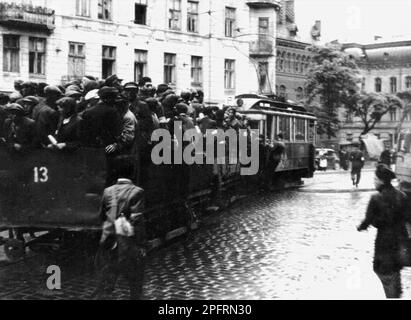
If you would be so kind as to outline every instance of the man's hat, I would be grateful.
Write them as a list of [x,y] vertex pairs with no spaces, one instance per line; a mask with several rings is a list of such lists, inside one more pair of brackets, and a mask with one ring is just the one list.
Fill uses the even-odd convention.
[[102,99],[112,97],[116,97],[119,93],[118,89],[111,87],[109,87],[105,86],[99,90],[98,94]]
[[75,99],[73,98],[68,97],[64,97],[55,102],[57,103],[56,104],[62,107],[70,107],[71,110],[74,110],[76,108],[77,104]]
[[27,103],[31,103],[31,104],[35,105],[39,104],[39,99],[37,97],[33,96],[28,96],[24,98],[23,101],[23,102]]
[[31,81],[27,81],[23,82],[21,86],[24,87],[29,87],[33,88],[37,86],[37,83],[35,83]]
[[394,172],[385,164],[378,164],[377,168],[375,173],[379,180],[386,182],[389,182],[396,178],[396,176]]
[[56,86],[47,86],[46,88],[45,86],[44,92],[46,96],[53,95],[62,95],[62,91]]
[[133,82],[128,82],[130,83],[127,83],[123,86],[124,90],[138,90],[139,88],[137,84]]
[[5,110],[8,112],[12,113],[16,113],[25,114],[25,110],[24,107],[17,103],[12,103],[7,106],[6,106]]
[[11,102],[13,103],[22,98],[23,98],[21,94],[18,92],[15,92],[11,93],[9,97],[10,101]]
[[80,98],[82,95],[82,93],[78,91],[67,91],[65,94],[66,97],[75,98]]
[[120,82],[124,81],[122,80],[124,79],[119,79],[117,75],[112,75],[108,77],[105,81],[105,86],[112,86],[116,80]]
[[93,99],[97,99],[101,98],[99,96],[99,89],[95,89],[90,91],[86,94],[85,99],[85,101],[89,101]]

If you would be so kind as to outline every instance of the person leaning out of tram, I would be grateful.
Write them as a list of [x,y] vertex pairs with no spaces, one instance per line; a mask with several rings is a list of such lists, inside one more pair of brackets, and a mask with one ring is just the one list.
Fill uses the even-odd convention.
[[35,134],[35,122],[27,116],[24,107],[16,103],[12,103],[5,108],[6,113],[7,112],[8,116],[3,125],[3,136],[0,140],[3,144],[5,144],[12,149],[16,151],[23,151],[29,149],[33,146]]
[[372,196],[367,209],[365,220],[357,227],[358,231],[366,231],[371,225],[377,229],[377,236],[375,242],[375,249],[373,267],[375,272],[381,280],[387,298],[400,298],[402,293],[401,280],[401,276],[400,272],[403,267],[400,257],[400,245],[402,241],[408,238],[406,223],[410,221],[410,213],[407,207],[407,198],[405,194],[399,191],[392,186],[391,181],[396,178],[395,174],[386,164],[378,164],[375,174],[375,184],[378,194]]
[[60,118],[57,130],[56,129],[55,139],[54,143],[49,144],[47,148],[50,149],[63,150],[73,151],[77,149],[81,146],[81,122],[82,120],[77,113],[77,104],[75,98],[65,97],[57,101],[58,109],[60,114]]

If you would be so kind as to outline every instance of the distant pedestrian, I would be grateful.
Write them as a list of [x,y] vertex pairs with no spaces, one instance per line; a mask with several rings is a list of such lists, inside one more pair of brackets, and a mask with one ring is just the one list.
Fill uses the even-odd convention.
[[349,167],[348,160],[348,154],[345,148],[342,148],[340,152],[340,160],[341,168],[346,171],[348,171]]
[[98,286],[92,298],[101,299],[109,299],[114,290],[118,278],[121,274],[127,279],[130,289],[130,296],[131,300],[140,300],[142,296],[142,292],[144,273],[144,268],[146,251],[145,244],[146,238],[143,214],[144,199],[143,195],[145,191],[133,184],[132,180],[135,172],[133,157],[125,156],[121,156],[116,159],[115,167],[118,179],[115,185],[105,190],[102,201],[101,217],[103,221],[103,230],[99,248],[96,258],[96,264],[98,275]]
[[360,145],[355,143],[354,148],[355,148],[353,152],[352,152],[350,156],[350,160],[352,167],[351,173],[351,177],[354,187],[355,185],[358,189],[359,182],[360,184],[362,170],[364,166],[365,162],[365,158],[363,154],[359,149]]
[[380,163],[387,165],[389,167],[391,166],[392,162],[392,157],[389,146],[388,148],[387,146],[384,151],[382,153],[380,157]]
[[396,177],[389,167],[384,164],[377,165],[375,181],[375,186],[379,193],[372,196],[368,206],[365,219],[358,228],[358,231],[363,231],[372,226],[378,230],[375,245],[374,261],[373,266],[375,272],[381,280],[387,298],[400,298],[402,293],[401,280],[401,276],[400,272],[403,267],[400,261],[400,241],[407,238],[407,231],[405,226],[407,209],[406,195],[394,188],[390,182]]

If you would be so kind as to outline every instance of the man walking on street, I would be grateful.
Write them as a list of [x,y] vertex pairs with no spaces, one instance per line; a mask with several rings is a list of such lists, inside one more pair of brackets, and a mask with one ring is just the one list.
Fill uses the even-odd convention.
[[98,272],[98,287],[92,297],[98,299],[106,298],[113,293],[118,278],[121,274],[126,277],[130,288],[130,296],[131,300],[140,300],[142,296],[142,291],[144,272],[145,257],[146,253],[145,246],[146,237],[143,214],[144,191],[140,188],[133,184],[132,179],[135,172],[135,163],[133,157],[127,156],[119,156],[115,162],[115,169],[118,178],[117,184],[105,190],[102,201],[101,217],[103,221],[103,230],[99,249],[96,258],[96,265]]
[[352,165],[351,178],[354,186],[358,187],[359,184],[361,179],[361,172],[365,162],[365,158],[363,154],[360,150],[360,144],[356,144],[354,145],[355,149],[351,154],[350,156],[350,160]]

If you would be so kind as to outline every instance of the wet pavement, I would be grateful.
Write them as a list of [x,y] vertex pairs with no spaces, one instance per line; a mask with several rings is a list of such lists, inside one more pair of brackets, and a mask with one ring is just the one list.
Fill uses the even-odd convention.
[[[152,253],[148,258],[144,286],[145,300],[170,299],[206,299],[229,300],[245,299],[260,300],[283,299],[383,299],[384,295],[379,281],[372,271],[373,245],[376,230],[360,233],[355,230],[363,217],[372,191],[373,174],[370,168],[364,171],[363,180],[359,189],[353,187],[348,173],[340,171],[317,174],[314,179],[307,180],[304,189],[257,194],[239,202],[224,212],[210,216],[203,222],[200,229],[170,246]],[[12,266],[0,266],[0,299],[88,299],[95,287],[96,283],[92,268],[87,268],[87,259],[70,257],[79,262],[79,266],[73,266],[72,262],[54,261],[45,258],[33,257]],[[46,287],[47,276],[45,268],[51,264],[62,264],[62,290],[50,292]],[[411,298],[411,272],[407,269],[403,273],[405,298]],[[114,295],[114,299],[127,299],[127,285],[121,280]]]

